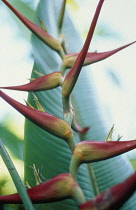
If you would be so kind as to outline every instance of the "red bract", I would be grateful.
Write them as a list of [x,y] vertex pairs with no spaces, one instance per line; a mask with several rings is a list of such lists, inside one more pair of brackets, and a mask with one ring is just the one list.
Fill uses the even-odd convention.
[[[27,192],[29,196],[33,203],[45,203],[54,202],[62,200],[69,198],[72,198],[78,202],[78,204],[85,202],[85,199],[80,188],[73,178],[71,174],[67,173],[62,173],[64,174],[60,174],[41,184],[31,188],[27,190]],[[0,196],[0,201],[1,205],[3,202],[4,204],[9,203],[15,204],[20,203],[22,203],[20,196],[16,192],[16,194],[7,195],[3,196]],[[79,199],[80,196],[80,201]]]
[[63,49],[62,48],[58,41],[55,39],[50,35],[46,32],[30,21],[15,9],[10,3],[5,0],[2,0],[12,11],[24,24],[29,30],[30,30],[38,37],[46,44],[51,48],[56,51],[59,52]]
[[31,81],[30,83],[23,85],[17,86],[1,87],[0,88],[7,89],[17,90],[24,91],[40,91],[52,89],[57,87],[61,85],[62,77],[61,73],[59,72],[53,72],[53,73],[46,75],[43,76]]
[[99,195],[93,199],[85,203],[80,205],[80,210],[116,210],[120,209],[120,208],[130,197],[136,190],[136,172],[129,177],[122,183],[116,185],[106,190]]
[[[85,59],[83,66],[84,66],[95,63],[99,61],[103,60],[109,57],[123,49],[135,43],[136,43],[136,41],[133,42],[118,48],[110,51],[97,53],[98,52],[88,52]],[[72,53],[70,54],[69,54],[65,56],[64,55],[63,62],[63,66],[66,68],[71,68],[74,64],[79,54],[80,53]]]
[[22,104],[13,99],[4,93],[0,90],[0,96],[8,103],[23,115],[28,119],[41,128],[50,133],[54,135],[64,139],[68,144],[71,147],[69,148],[73,148],[74,144],[73,140],[73,136],[70,128],[68,124],[62,120],[54,116],[29,107]]
[[68,73],[62,85],[62,94],[64,97],[68,97],[71,93],[75,85],[79,75],[85,59],[90,43],[91,42],[95,27],[101,10],[104,0],[100,0],[98,5],[93,19],[91,25],[85,42],[83,47],[74,64],[74,65]]
[[76,176],[79,165],[83,163],[90,163],[107,159],[111,158],[124,153],[131,150],[136,148],[136,140],[132,140],[128,141],[121,141],[123,142],[115,141],[104,142],[100,141],[84,141],[79,143],[75,145],[71,160],[70,166],[70,170],[71,174],[75,177]]

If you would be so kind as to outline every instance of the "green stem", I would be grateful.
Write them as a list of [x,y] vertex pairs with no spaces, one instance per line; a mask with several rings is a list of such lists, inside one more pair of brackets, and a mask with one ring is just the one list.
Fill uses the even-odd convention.
[[60,30],[61,31],[64,18],[65,8],[66,4],[66,0],[63,0],[63,1],[59,15],[58,22],[58,28],[60,34]]
[[96,196],[100,193],[99,190],[97,183],[96,177],[94,171],[94,170],[91,164],[89,162],[88,167],[89,171],[92,183],[95,195]]
[[73,119],[73,114],[70,104],[70,96],[67,97],[66,95],[66,97],[62,95],[63,109],[64,117],[64,121],[68,123],[70,127],[71,127],[71,126]]
[[78,186],[74,186],[72,190],[72,194],[71,192],[73,198],[75,199],[73,200],[77,200],[75,201],[79,204],[77,205],[80,205],[86,202],[86,199],[81,188],[77,185]]
[[61,74],[64,76],[66,69],[65,65],[62,60],[62,64],[60,70]]
[[19,194],[21,198],[23,203],[26,210],[34,210],[34,208],[30,199],[24,186],[14,165],[8,153],[5,148],[3,143],[1,139],[0,140],[0,154],[10,174],[14,183]]
[[77,176],[77,172],[79,167],[79,160],[77,156],[73,155],[72,156],[70,164],[69,171],[72,175],[75,180]]
[[62,47],[58,52],[63,61],[64,55],[65,57],[65,53]]
[[71,150],[71,152],[73,152],[76,142],[73,134],[68,138],[67,142]]

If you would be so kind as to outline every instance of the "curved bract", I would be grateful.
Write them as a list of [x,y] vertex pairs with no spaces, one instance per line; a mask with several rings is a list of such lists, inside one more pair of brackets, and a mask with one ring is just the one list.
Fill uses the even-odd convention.
[[81,164],[86,163],[90,163],[105,160],[111,158],[129,151],[136,148],[136,140],[132,140],[128,141],[121,141],[123,142],[115,141],[110,141],[106,142],[98,141],[84,141],[79,143],[75,145],[72,156],[70,166],[70,171],[74,178],[75,177],[76,179],[77,171],[78,169]]
[[72,132],[68,124],[62,120],[54,116],[38,110],[26,106],[18,102],[10,97],[0,90],[0,96],[8,103],[23,115],[28,119],[41,128],[46,131],[54,135],[63,139],[67,142],[71,149],[72,151],[75,143],[75,141],[74,143]]
[[60,72],[53,72],[53,73],[43,76],[40,77],[33,80],[29,83],[24,85],[14,86],[4,87],[0,87],[2,89],[7,89],[23,91],[35,92],[36,91],[43,91],[52,89],[57,87],[60,86],[63,80],[63,78]]
[[[54,202],[70,198],[75,199],[75,202],[76,200],[78,204],[85,202],[85,199],[80,188],[76,182],[74,180],[71,174],[67,173],[62,173],[64,174],[60,174],[41,184],[31,188],[27,190],[27,192],[29,196],[33,203],[45,203]],[[17,204],[22,203],[21,199],[19,195],[20,194],[14,194],[10,195],[0,196],[0,204],[5,203],[13,204]]]

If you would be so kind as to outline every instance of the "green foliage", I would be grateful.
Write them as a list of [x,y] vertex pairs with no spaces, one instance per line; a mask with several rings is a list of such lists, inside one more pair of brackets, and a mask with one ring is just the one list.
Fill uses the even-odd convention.
[[5,140],[4,141],[4,145],[8,148],[10,152],[13,157],[18,159],[23,160],[23,140],[18,137],[8,129],[8,126],[3,124],[3,125],[0,126],[0,133],[1,139]]

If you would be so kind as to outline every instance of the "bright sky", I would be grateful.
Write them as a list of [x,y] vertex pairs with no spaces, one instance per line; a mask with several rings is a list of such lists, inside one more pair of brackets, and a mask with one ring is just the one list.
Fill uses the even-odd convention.
[[[135,109],[136,105],[136,90],[135,86],[136,76],[135,70],[136,62],[136,45],[134,45],[114,56],[102,62],[92,65],[93,77],[98,89],[98,93],[102,102],[102,107],[105,107],[110,112],[110,116],[115,124],[121,135],[127,138],[132,138],[136,137],[135,120],[136,113]],[[30,44],[23,39],[18,30],[16,25],[9,14],[5,6],[0,6],[0,61],[1,75],[0,86],[23,84],[27,83],[30,76],[33,64],[33,60],[30,58],[31,48]],[[130,42],[136,40],[136,11],[135,13],[136,5],[136,0],[105,0],[98,24],[105,24],[118,36],[106,39],[102,38],[94,37],[90,50],[104,51],[113,49]],[[72,11],[71,12],[76,24],[82,32],[89,27],[93,12],[96,7],[98,0],[75,0],[79,3],[80,9]],[[1,107],[0,110],[0,119],[8,113],[12,113],[16,121],[20,121],[23,122],[23,118],[12,108],[2,100],[0,100]],[[9,95],[22,103],[24,103],[23,99],[27,97],[26,93],[14,91],[4,91]],[[121,80],[121,88],[114,86],[112,80],[107,72],[115,73],[115,75]]]

